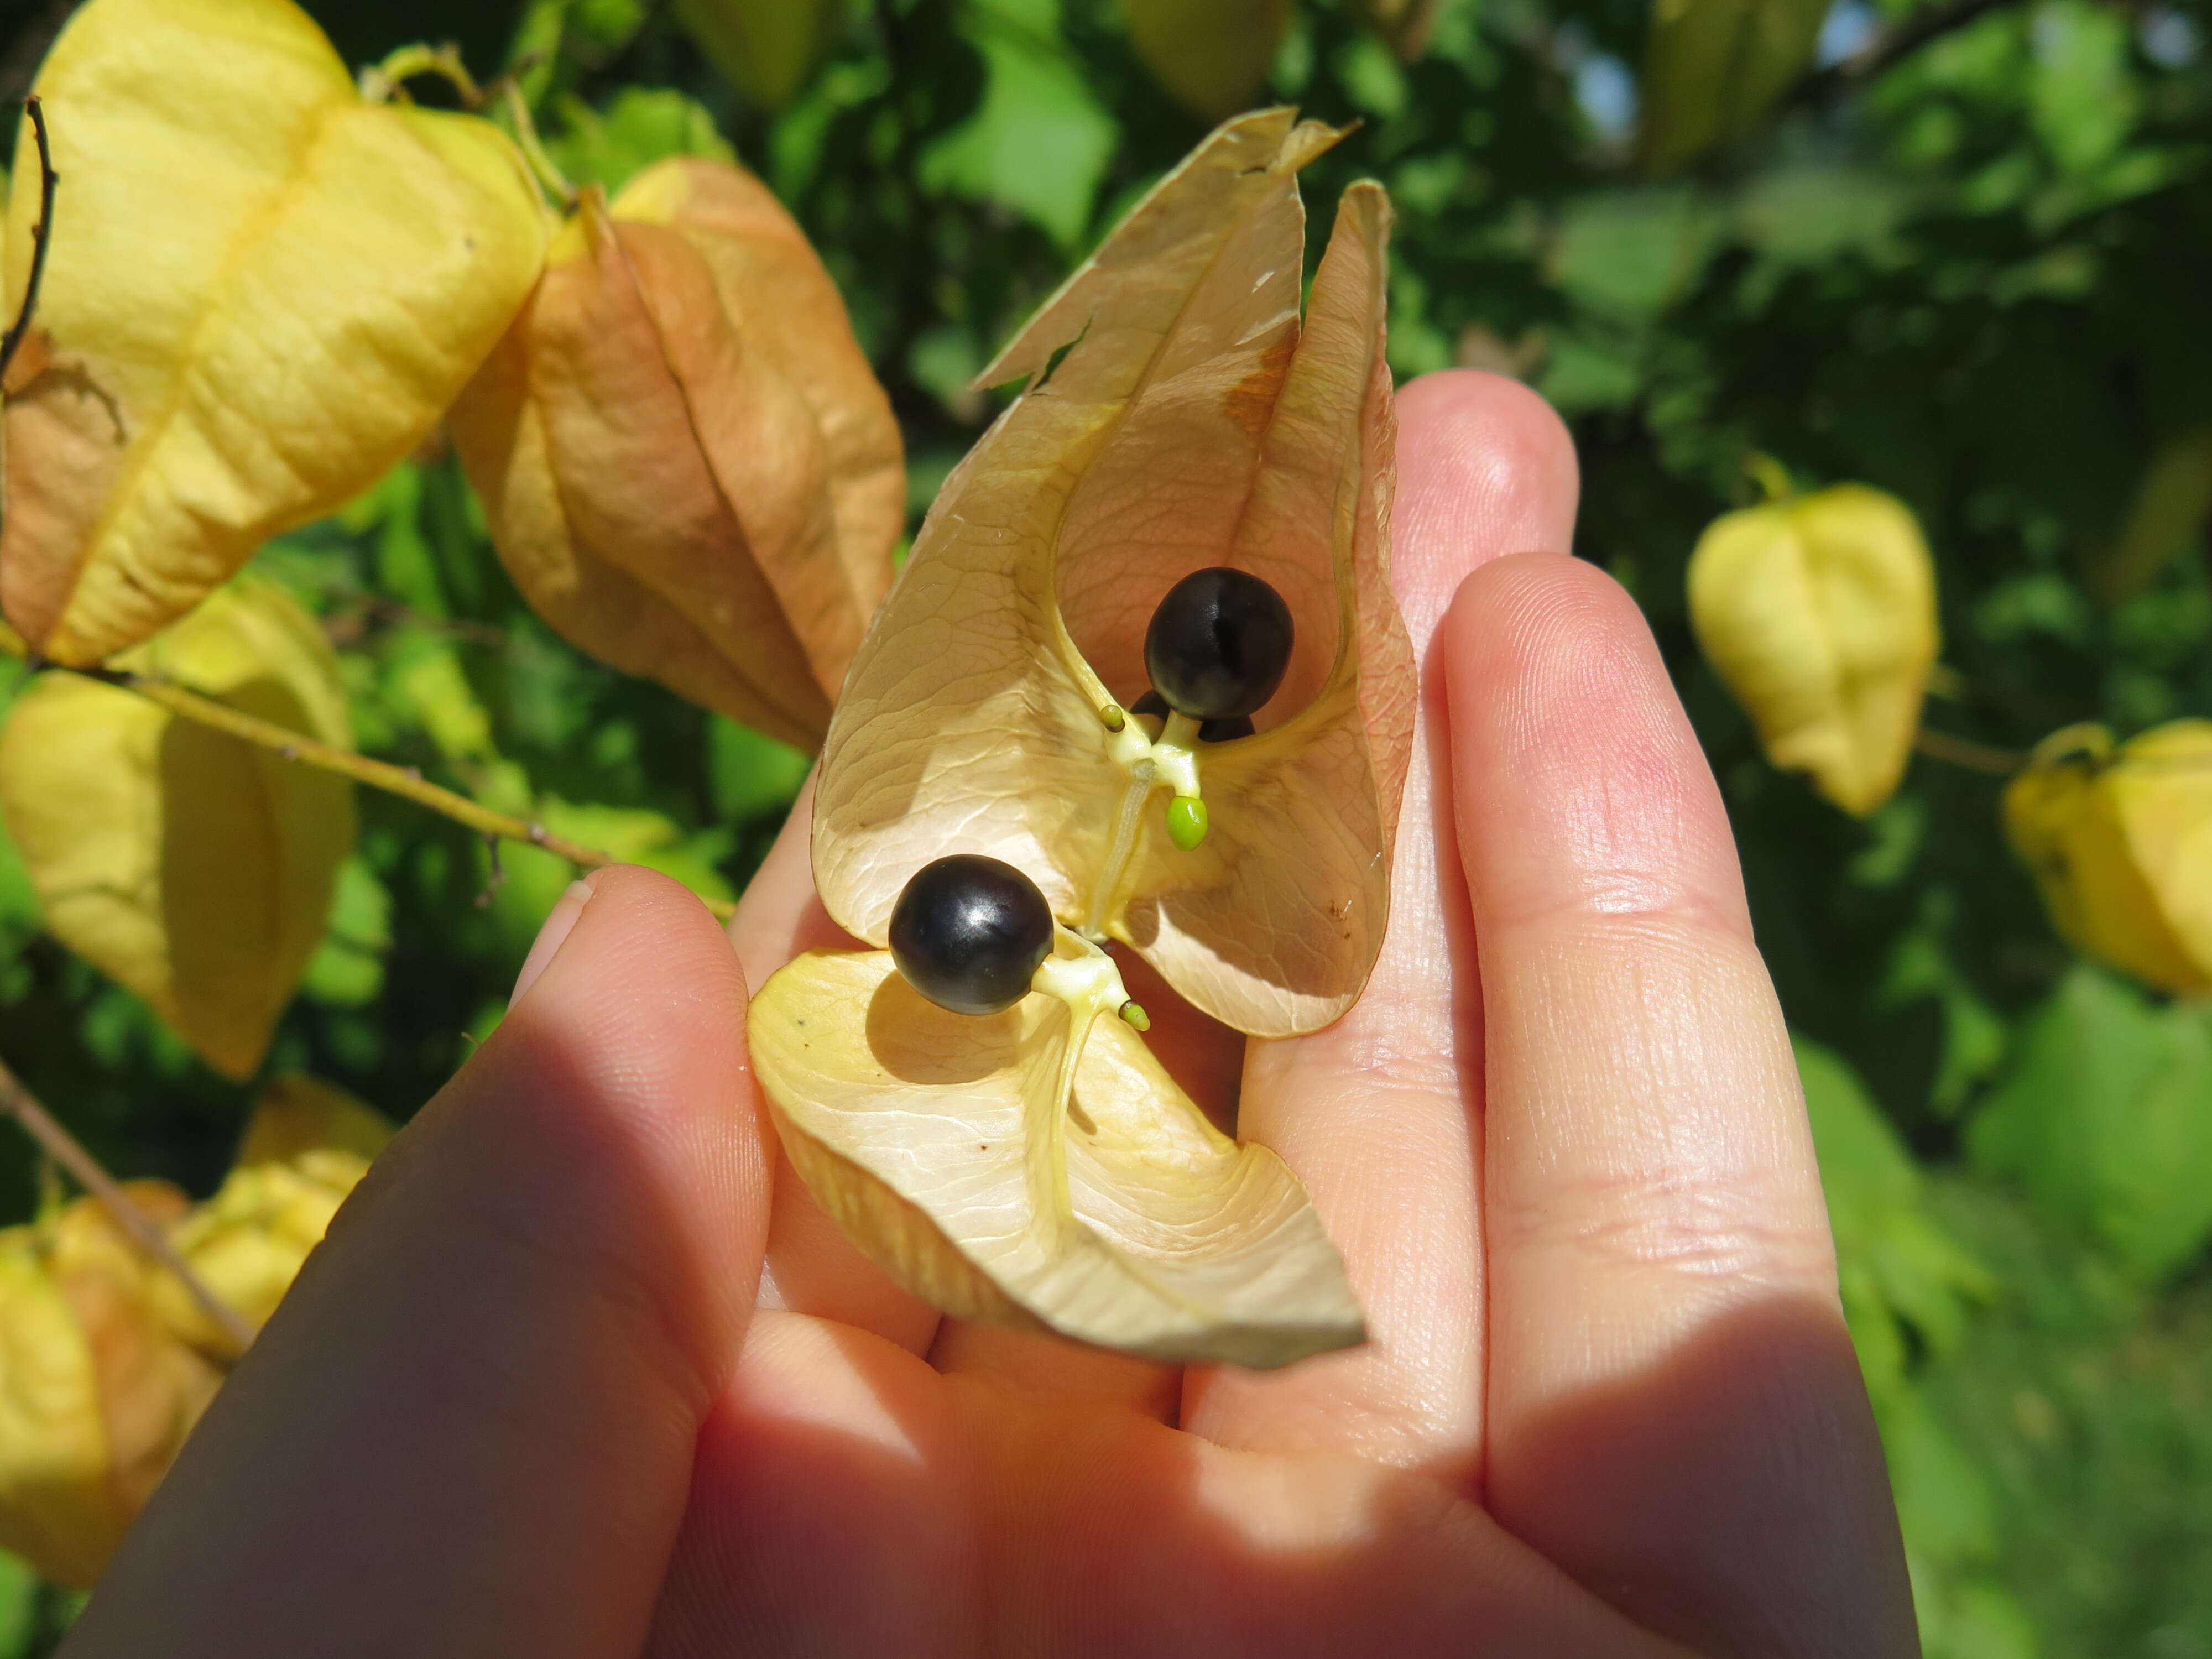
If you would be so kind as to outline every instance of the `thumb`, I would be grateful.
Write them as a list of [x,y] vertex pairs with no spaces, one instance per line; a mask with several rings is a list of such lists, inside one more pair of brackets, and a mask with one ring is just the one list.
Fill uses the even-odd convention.
[[73,1657],[528,1653],[535,1659],[592,1659],[639,1652],[684,1507],[697,1426],[732,1369],[757,1277],[767,1213],[768,1169],[744,1046],[744,987],[730,945],[696,897],[656,874],[602,870],[562,902],[503,1026],[379,1161],[213,1407],[111,1567],[66,1649]]

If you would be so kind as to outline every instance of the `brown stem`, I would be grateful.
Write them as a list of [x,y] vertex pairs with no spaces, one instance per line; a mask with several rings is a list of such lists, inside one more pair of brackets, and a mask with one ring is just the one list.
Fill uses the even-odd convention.
[[[487,837],[513,841],[541,848],[587,870],[615,863],[613,854],[552,833],[541,823],[496,812],[461,794],[425,781],[416,769],[395,766],[305,736],[291,729],[246,714],[173,683],[118,668],[88,668],[66,670],[138,694],[179,715],[277,754],[281,758],[316,767],[412,800]],[[702,896],[701,900],[711,912],[725,921],[735,912],[732,903]]]
[[1915,746],[1921,753],[1954,765],[1994,775],[2010,776],[2026,769],[2031,757],[2025,752],[1985,745],[1923,726],[1915,738]]
[[24,295],[14,321],[0,338],[0,385],[4,385],[7,372],[28,331],[46,265],[56,191],[59,179],[52,164],[49,136],[40,100],[34,94],[25,98],[23,106],[35,135],[40,179],[40,206],[39,221],[32,230],[33,250]]
[[194,1301],[241,1353],[251,1344],[256,1333],[242,1316],[222,1301],[176,1250],[161,1228],[139,1207],[82,1144],[35,1099],[4,1063],[0,1063],[0,1108],[15,1116],[31,1137],[84,1188],[96,1198],[124,1232],[179,1280]]

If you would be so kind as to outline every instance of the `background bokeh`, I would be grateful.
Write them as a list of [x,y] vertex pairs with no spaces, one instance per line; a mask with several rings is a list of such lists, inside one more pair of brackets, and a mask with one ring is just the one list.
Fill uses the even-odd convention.
[[[1646,0],[1443,0],[1425,56],[1404,64],[1346,3],[1244,8],[1290,14],[1264,94],[1360,130],[1306,174],[1310,203],[1362,174],[1383,179],[1398,204],[1390,350],[1401,377],[1462,363],[1528,379],[1571,422],[1586,475],[1577,550],[1620,579],[1650,617],[1719,777],[1745,854],[1756,925],[1801,1048],[1854,1326],[1892,1459],[1929,1652],[1950,1659],[2212,1653],[2212,1018],[2079,962],[2057,940],[1996,822],[2003,768],[2054,726],[2101,718],[2125,734],[2212,705],[2212,10],[2163,0],[1838,0],[1810,69],[1744,137],[1661,179],[1636,160]],[[619,0],[308,0],[350,63],[415,39],[454,40],[483,76],[531,52],[523,72],[556,156],[575,179],[616,181],[657,155],[732,148],[798,214],[839,283],[907,432],[915,517],[1000,402],[967,380],[1112,220],[1206,131],[1141,62],[1113,0],[855,0],[781,109],[727,79],[665,7]],[[333,520],[270,545],[257,564],[314,607],[341,647],[363,749],[727,896],[743,885],[805,773],[805,758],[579,656],[528,612],[499,566],[457,465],[433,447]],[[1758,452],[1809,487],[1850,478],[1895,493],[1919,515],[1939,562],[1945,650],[1923,753],[1898,797],[1863,823],[1772,769],[1688,637],[1682,570],[1702,526],[1756,495],[1744,466]],[[495,883],[482,842],[401,800],[363,793],[362,851],[344,872],[332,927],[269,1063],[336,1079],[398,1118],[418,1108],[495,1021],[525,949],[568,872],[544,854],[509,848]],[[126,994],[46,939],[21,865],[0,842],[0,1053],[113,1170],[210,1190],[226,1164],[252,1091],[214,1077]],[[45,1650],[71,1602],[0,1558],[0,1658]],[[0,95],[20,96],[67,0],[0,8]],[[14,1132],[0,1133],[0,1219],[32,1212],[41,1172]]]

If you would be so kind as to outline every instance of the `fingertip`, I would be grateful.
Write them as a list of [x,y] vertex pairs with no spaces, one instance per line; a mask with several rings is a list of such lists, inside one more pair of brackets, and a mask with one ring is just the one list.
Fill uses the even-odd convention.
[[1430,374],[1410,383],[1398,393],[1398,488],[1394,515],[1393,557],[1395,583],[1417,637],[1442,614],[1468,573],[1492,559],[1522,551],[1566,552],[1571,545],[1579,489],[1579,468],[1572,439],[1559,414],[1537,393],[1518,380],[1484,371],[1455,369]]

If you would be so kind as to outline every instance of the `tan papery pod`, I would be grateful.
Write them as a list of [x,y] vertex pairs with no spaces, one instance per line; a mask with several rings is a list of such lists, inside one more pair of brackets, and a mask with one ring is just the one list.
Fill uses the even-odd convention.
[[[252,1074],[324,931],[338,868],[355,844],[351,783],[188,720],[131,691],[59,672],[40,678],[17,699],[0,734],[0,807],[57,939],[144,999],[215,1070],[240,1079]],[[186,619],[119,660],[125,666],[182,684],[229,706],[333,744],[350,746],[350,723],[335,655],[313,619],[274,586],[248,578],[213,594]]]
[[[43,368],[8,398],[4,535],[0,535],[0,605],[29,643],[56,661],[87,665],[143,641],[230,576],[268,537],[333,510],[416,447],[507,325],[538,271],[549,223],[516,149],[495,126],[472,117],[364,102],[321,31],[289,0],[89,0],[64,28],[38,76],[63,188],[37,319]],[[4,307],[12,315],[27,280],[39,194],[37,169],[19,169],[9,214]],[[34,153],[27,124],[17,153]]]
[[1706,529],[1693,552],[1687,571],[1688,610],[1700,647],[1732,694],[1752,716],[1769,759],[1778,768],[1807,773],[1826,799],[1856,817],[1869,815],[1895,792],[1914,746],[1927,680],[1940,648],[1934,562],[1912,514],[1892,496],[1862,485],[1848,484],[1724,515]]
[[592,192],[555,240],[537,291],[448,417],[458,451],[483,500],[501,557],[533,608],[580,648],[781,739],[810,748],[821,741],[832,698],[889,579],[904,509],[902,442],[887,400],[853,337],[841,298],[799,229],[757,179],[717,161],[674,158],[646,170],[607,205]]
[[[1412,656],[1387,577],[1393,427],[1383,337],[1388,198],[1371,183],[1347,190],[1300,330],[1303,219],[1295,174],[1339,135],[1277,109],[1227,123],[1153,191],[978,380],[1031,381],[942,489],[899,583],[856,658],[827,742],[813,823],[813,872],[828,910],[855,936],[881,945],[897,895],[915,869],[954,851],[988,854],[1028,872],[1062,922],[1133,945],[1187,1000],[1243,1031],[1277,1036],[1326,1026],[1352,1003],[1371,969],[1388,920],[1390,853],[1411,739]],[[1170,844],[1160,793],[1140,813],[1127,862],[1110,869],[1127,776],[1108,754],[1102,709],[1143,693],[1142,637],[1158,600],[1186,573],[1219,563],[1243,567],[1273,583],[1292,610],[1297,636],[1288,674],[1251,738],[1205,746],[1201,772],[1212,833],[1194,853]]]
[[1358,9],[1403,61],[1412,64],[1426,52],[1442,0],[1358,0]]
[[2028,767],[2008,785],[2003,803],[2005,825],[2015,851],[2033,873],[2056,930],[2078,950],[2163,988],[2189,994],[2212,990],[2212,721],[2191,720],[2162,725],[2115,748],[2108,728],[2093,724],[2066,727],[2039,744]]
[[[1042,1331],[1169,1363],[1219,1361],[1268,1368],[1363,1340],[1364,1325],[1336,1255],[1297,1178],[1272,1151],[1224,1137],[1182,1092],[1135,1032],[1109,1016],[1092,1024],[1071,1079],[1062,1076],[1071,1025],[1066,1005],[1035,993],[1001,1014],[980,1018],[947,1012],[926,1000],[899,975],[888,952],[816,952],[775,973],[750,1007],[749,1048],[793,1164],[826,1212],[903,1286],[945,1313]],[[1058,1170],[1035,1167],[1057,1146]]]

